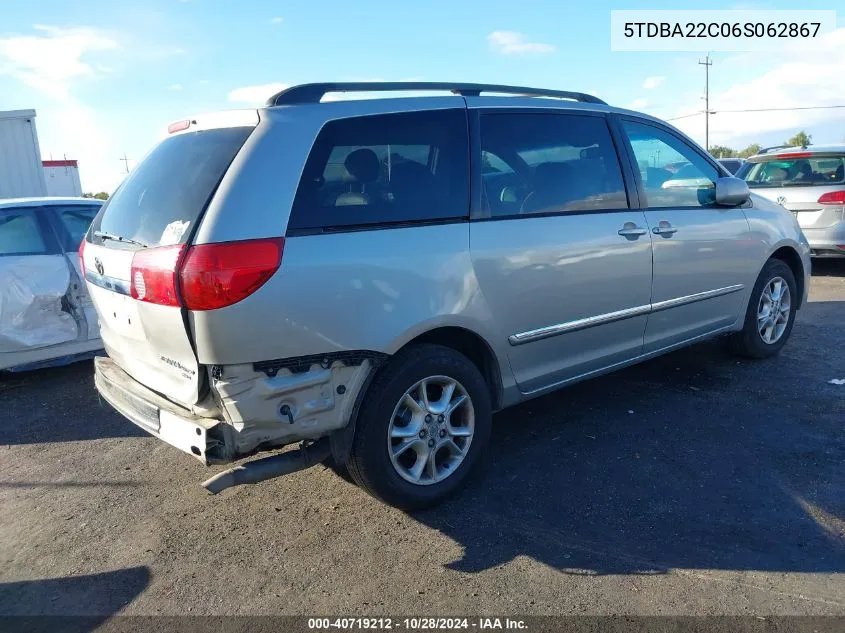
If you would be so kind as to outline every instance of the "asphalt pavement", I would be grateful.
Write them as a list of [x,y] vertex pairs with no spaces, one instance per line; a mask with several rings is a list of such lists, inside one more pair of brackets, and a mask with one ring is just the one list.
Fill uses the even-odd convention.
[[0,614],[388,614],[632,614],[845,615],[845,386],[829,382],[845,378],[845,262],[818,262],[807,307],[800,311],[791,339],[777,358],[756,362],[736,360],[719,341],[704,343],[608,376],[586,382],[496,414],[492,443],[479,474],[465,491],[436,509],[410,515],[383,505],[323,466],[209,497],[198,484],[215,471],[138,430],[97,399],[89,363],[0,377]]

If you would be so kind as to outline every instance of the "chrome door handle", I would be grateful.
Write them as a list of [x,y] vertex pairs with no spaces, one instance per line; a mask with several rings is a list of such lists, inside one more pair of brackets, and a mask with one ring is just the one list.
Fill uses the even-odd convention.
[[652,232],[656,235],[668,236],[672,235],[676,233],[678,229],[669,225],[662,226],[652,227]]
[[619,230],[618,235],[628,237],[633,236],[641,236],[647,234],[647,230],[639,227],[634,226],[632,227],[626,227]]

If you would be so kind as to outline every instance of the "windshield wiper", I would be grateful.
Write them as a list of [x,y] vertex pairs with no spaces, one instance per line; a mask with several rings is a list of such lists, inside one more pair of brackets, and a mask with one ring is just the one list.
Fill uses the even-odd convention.
[[101,238],[103,240],[111,240],[135,245],[139,246],[143,248],[148,248],[148,245],[136,240],[98,230],[94,232],[94,236]]

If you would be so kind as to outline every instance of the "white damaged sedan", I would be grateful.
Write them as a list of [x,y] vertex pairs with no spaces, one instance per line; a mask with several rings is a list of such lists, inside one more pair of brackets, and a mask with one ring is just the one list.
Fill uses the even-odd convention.
[[78,247],[91,222],[102,206],[102,200],[83,198],[23,198],[0,200],[0,370],[24,370],[67,363],[90,357],[102,348],[96,314],[84,283],[81,279]]

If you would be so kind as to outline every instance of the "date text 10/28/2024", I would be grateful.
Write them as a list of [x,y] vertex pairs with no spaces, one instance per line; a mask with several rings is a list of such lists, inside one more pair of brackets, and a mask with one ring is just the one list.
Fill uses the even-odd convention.
[[394,629],[423,630],[528,630],[525,621],[519,619],[490,617],[468,618],[411,617],[397,618],[370,618],[356,617],[340,618],[308,618],[308,628],[312,630],[390,630]]

